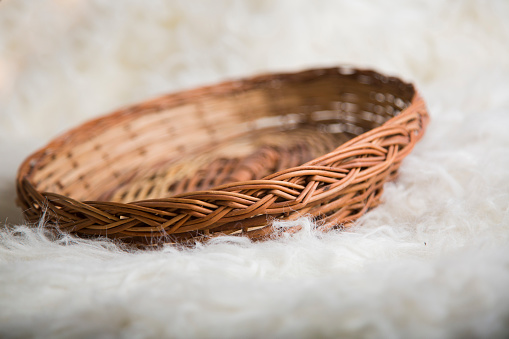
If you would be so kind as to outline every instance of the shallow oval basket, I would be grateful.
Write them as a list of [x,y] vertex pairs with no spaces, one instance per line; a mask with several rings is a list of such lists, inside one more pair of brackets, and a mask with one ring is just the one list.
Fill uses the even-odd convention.
[[[257,240],[277,235],[278,231],[270,224],[272,220],[292,220],[304,215],[315,217],[322,230],[348,225],[378,203],[385,182],[394,178],[402,160],[424,133],[428,120],[425,104],[412,84],[372,71],[338,67],[283,74],[270,74],[172,94],[125,108],[82,125],[57,138],[25,160],[19,169],[17,181],[18,203],[29,221],[36,222],[43,216],[48,225],[82,236],[105,236],[133,243],[153,244],[170,242],[187,243],[226,234],[246,236]],[[286,232],[297,231],[298,225]]]

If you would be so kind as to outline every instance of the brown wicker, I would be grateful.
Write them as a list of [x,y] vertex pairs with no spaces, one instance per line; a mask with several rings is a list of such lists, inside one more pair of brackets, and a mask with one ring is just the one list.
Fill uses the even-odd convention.
[[[51,226],[83,236],[100,235],[135,243],[190,242],[226,234],[247,236],[252,239],[262,239],[278,233],[269,221],[276,219],[292,220],[304,215],[316,217],[321,230],[348,225],[378,203],[385,182],[394,178],[401,162],[423,134],[429,118],[424,103],[412,84],[371,71],[339,67],[310,70],[292,74],[269,74],[168,95],[120,110],[82,125],[57,138],[29,157],[20,167],[17,180],[18,202],[28,220],[34,222],[43,216]],[[297,226],[286,230],[292,232],[299,230]]]

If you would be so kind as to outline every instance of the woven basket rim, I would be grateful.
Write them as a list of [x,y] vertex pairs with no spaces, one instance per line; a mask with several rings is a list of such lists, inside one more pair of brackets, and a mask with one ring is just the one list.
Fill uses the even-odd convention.
[[[26,158],[20,166],[16,179],[19,199],[24,201],[25,191],[32,190],[40,194],[30,180],[33,172],[40,163],[48,160],[48,155],[62,146],[81,140],[83,131],[102,124],[107,124],[112,121],[120,121],[133,118],[158,109],[163,106],[167,109],[177,107],[183,103],[190,102],[204,95],[211,97],[241,93],[259,86],[266,86],[268,82],[273,86],[278,86],[280,82],[304,81],[308,78],[312,79],[330,73],[350,74],[363,75],[379,79],[383,82],[398,82],[400,87],[413,92],[412,98],[408,106],[401,110],[399,114],[391,118],[381,125],[355,137],[342,144],[331,152],[316,158],[299,166],[292,167],[285,170],[290,172],[313,166],[327,166],[325,161],[333,154],[337,154],[356,145],[364,143],[371,137],[379,138],[385,127],[400,124],[410,115],[418,111],[420,119],[418,128],[414,129],[411,136],[412,145],[422,137],[429,120],[423,99],[412,84],[391,76],[386,76],[370,69],[360,69],[343,66],[339,67],[312,69],[298,72],[268,73],[249,78],[229,80],[219,83],[159,96],[137,104],[126,106],[106,115],[91,119],[61,134]],[[224,192],[236,182],[211,188],[205,191],[188,192],[166,197],[165,200],[178,199],[193,199],[189,197],[209,192]],[[275,180],[279,173],[275,173],[258,180],[250,180],[243,183],[257,185],[262,180],[279,185],[292,185],[286,180]],[[152,201],[158,201],[162,199],[147,199],[115,204],[127,207],[143,204]],[[95,201],[85,200],[80,200],[84,205]],[[170,103],[167,107],[164,103]]]
[[[88,127],[94,126],[103,122],[116,119],[129,118],[131,114],[138,115],[146,113],[144,110],[134,110],[140,106],[149,106],[162,100],[170,100],[174,98],[190,99],[204,94],[211,95],[220,95],[224,94],[226,88],[233,84],[239,92],[247,89],[245,86],[251,87],[259,83],[263,83],[269,80],[273,80],[280,77],[290,81],[294,77],[306,74],[313,75],[322,74],[327,71],[350,72],[356,71],[361,73],[381,75],[381,73],[369,68],[356,68],[348,66],[338,66],[340,67],[319,68],[315,68],[297,72],[291,72],[265,73],[248,78],[231,79],[217,83],[195,87],[189,89],[179,90],[167,94],[155,96],[141,103],[128,104],[117,109],[110,113],[86,120],[82,123],[63,132],[55,137],[49,142],[32,153],[23,161],[18,170],[17,175],[17,183],[30,175],[30,169],[36,161],[53,149],[70,142],[75,135]],[[394,76],[382,76],[388,80],[396,80],[410,87],[414,90],[414,96],[412,100],[412,104],[423,99],[412,84]],[[355,143],[363,134],[351,139],[346,143],[341,145],[341,147],[348,143]],[[404,108],[399,115],[388,120],[384,123],[389,123],[405,112],[408,108]],[[367,132],[369,133],[380,128],[380,126]],[[174,107],[180,104],[177,100]],[[249,78],[250,82],[244,81]],[[183,91],[186,98],[182,96]]]

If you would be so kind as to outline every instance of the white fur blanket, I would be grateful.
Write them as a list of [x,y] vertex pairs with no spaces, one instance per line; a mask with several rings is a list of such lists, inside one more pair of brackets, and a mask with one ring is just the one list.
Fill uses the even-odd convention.
[[[244,0],[191,1],[3,0],[0,4],[0,221],[12,226],[0,229],[0,337],[25,338],[306,338],[329,337],[406,338],[462,338],[509,337],[509,1],[424,1]],[[14,173],[24,157],[62,131],[101,113],[167,92],[261,72],[294,70],[347,63],[399,76],[415,83],[426,99],[432,119],[427,134],[402,165],[400,179],[386,185],[382,205],[365,215],[352,230],[316,235],[309,220],[299,221],[308,227],[291,238],[254,244],[244,239],[221,240],[183,252],[169,246],[161,251],[124,253],[107,241],[83,241],[70,237],[51,239],[41,230],[24,226],[15,202]]]

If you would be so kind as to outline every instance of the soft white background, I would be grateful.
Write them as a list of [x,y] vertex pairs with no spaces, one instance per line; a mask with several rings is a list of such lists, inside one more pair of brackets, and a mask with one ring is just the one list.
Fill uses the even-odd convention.
[[[384,338],[423,338],[508,337],[509,333],[509,1],[418,1],[396,0],[384,1],[282,0],[208,1],[4,0],[0,2],[0,222],[15,225],[0,232],[0,336],[20,338],[163,338],[272,338],[361,337]],[[253,244],[245,240],[220,241],[185,252],[169,247],[157,252],[124,253],[107,241],[82,241],[69,237],[51,241],[43,232],[24,227],[14,200],[14,178],[21,160],[61,132],[99,114],[164,93],[262,72],[290,70],[347,63],[400,76],[415,83],[426,99],[432,118],[427,135],[404,162],[398,182],[386,184],[382,205],[365,216],[350,231],[316,235],[309,220],[301,220],[306,229],[289,239]]]

